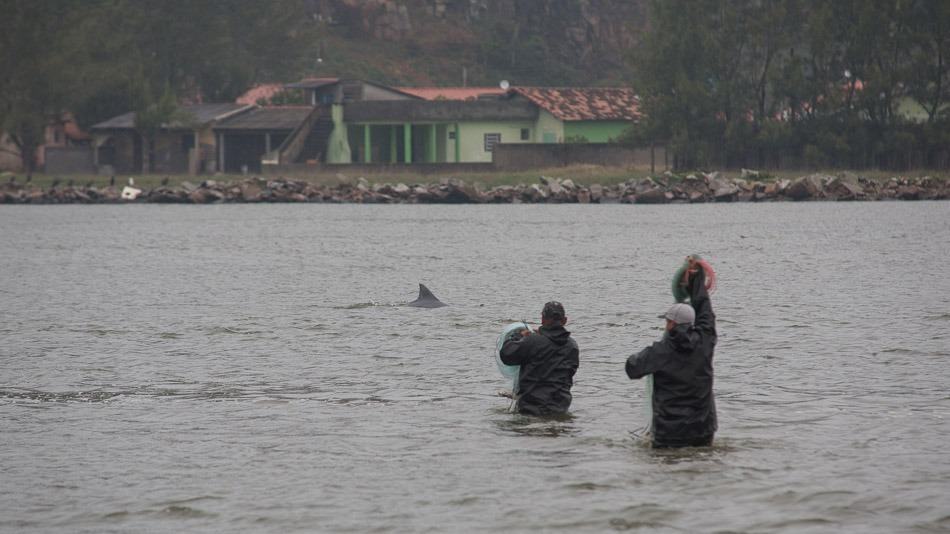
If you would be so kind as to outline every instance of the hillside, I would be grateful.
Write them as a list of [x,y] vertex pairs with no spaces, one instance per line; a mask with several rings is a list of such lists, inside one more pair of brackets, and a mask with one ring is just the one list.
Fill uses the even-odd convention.
[[621,83],[629,77],[624,63],[646,24],[645,2],[641,0],[534,0],[530,2],[515,0],[312,0],[307,4],[313,20],[319,27],[319,58],[309,62],[313,70],[301,74],[351,76],[393,84],[420,85],[494,85],[504,78],[521,85],[605,85]]

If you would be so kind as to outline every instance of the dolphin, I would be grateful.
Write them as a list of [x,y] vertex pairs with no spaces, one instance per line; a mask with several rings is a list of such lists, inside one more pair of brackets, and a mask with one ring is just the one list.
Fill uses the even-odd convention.
[[419,295],[417,299],[409,303],[408,306],[426,308],[434,308],[447,306],[437,298],[433,294],[427,287],[420,283],[419,286]]

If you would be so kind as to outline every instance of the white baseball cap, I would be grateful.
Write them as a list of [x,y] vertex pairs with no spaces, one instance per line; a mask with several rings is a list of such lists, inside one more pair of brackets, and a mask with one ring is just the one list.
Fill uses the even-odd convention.
[[664,315],[659,316],[660,318],[664,318],[678,324],[693,324],[695,319],[695,312],[692,306],[682,303],[677,303],[672,305]]

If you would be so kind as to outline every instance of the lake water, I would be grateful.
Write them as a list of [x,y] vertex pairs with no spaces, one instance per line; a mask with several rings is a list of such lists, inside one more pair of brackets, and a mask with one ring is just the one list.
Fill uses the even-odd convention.
[[[950,202],[652,206],[453,206],[263,205],[179,206],[6,206],[0,215],[0,532],[482,532],[635,530],[658,532],[945,532],[950,531]],[[660,314],[671,304],[670,277],[686,253],[700,252],[718,269],[719,289],[712,297],[721,336],[714,360],[720,427],[714,448],[655,452],[632,434],[644,426],[643,383],[624,376],[625,358],[662,335]],[[510,414],[491,351],[505,324],[523,318],[536,325],[544,301],[562,300],[581,351],[570,420],[548,422]],[[450,307],[422,310],[401,305],[415,298],[420,281]]]

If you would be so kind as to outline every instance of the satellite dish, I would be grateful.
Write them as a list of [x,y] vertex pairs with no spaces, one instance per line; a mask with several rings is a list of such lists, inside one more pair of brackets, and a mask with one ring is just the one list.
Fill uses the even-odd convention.
[[506,90],[510,87],[510,84],[508,80],[502,80],[499,85],[501,89]]

